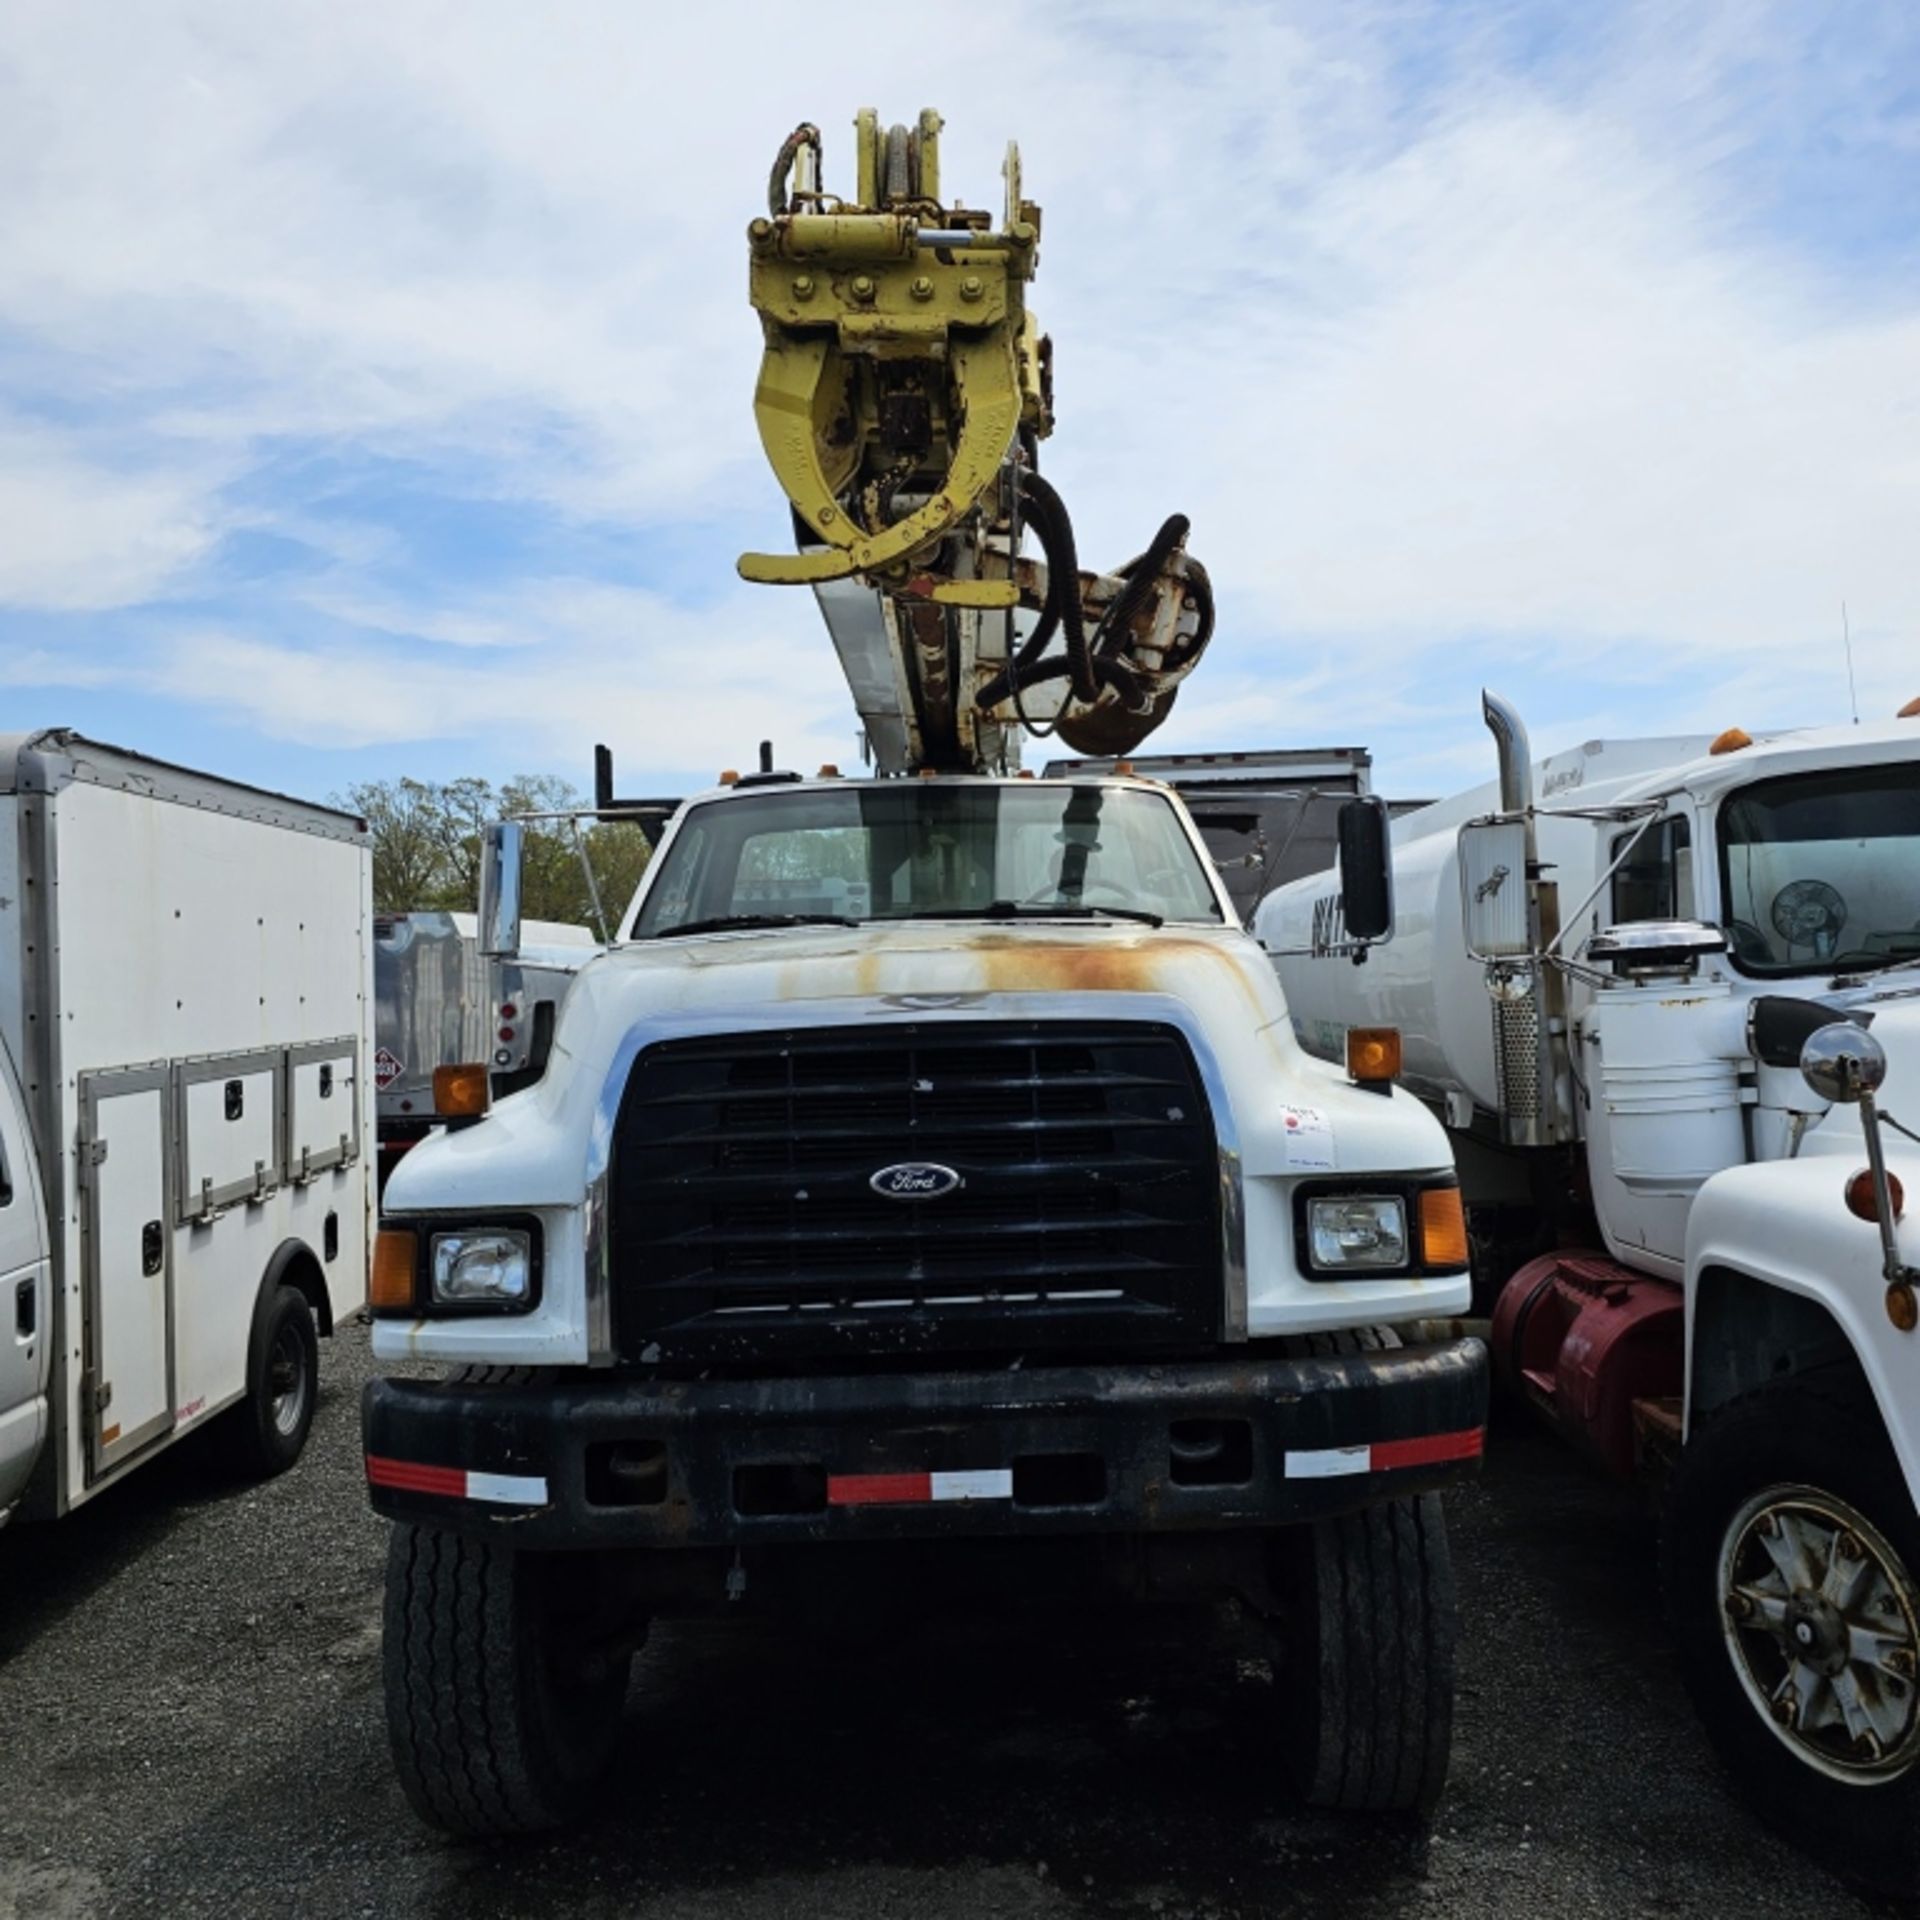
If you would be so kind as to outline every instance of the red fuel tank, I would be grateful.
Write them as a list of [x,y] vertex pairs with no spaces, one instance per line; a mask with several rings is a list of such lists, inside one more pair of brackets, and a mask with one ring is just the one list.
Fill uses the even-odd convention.
[[1635,1401],[1677,1398],[1684,1388],[1684,1299],[1679,1285],[1636,1272],[1597,1252],[1562,1251],[1539,1258],[1518,1270],[1502,1289],[1491,1323],[1492,1358],[1499,1377],[1573,1443],[1615,1473],[1631,1477],[1636,1465]]

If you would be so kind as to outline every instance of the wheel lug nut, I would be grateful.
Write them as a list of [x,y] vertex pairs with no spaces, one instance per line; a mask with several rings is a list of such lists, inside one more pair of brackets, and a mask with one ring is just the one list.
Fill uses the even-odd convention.
[[1850,1532],[1842,1531],[1837,1535],[1834,1545],[1835,1556],[1851,1561],[1861,1559],[1863,1550],[1860,1543]]
[[1730,1617],[1736,1620],[1743,1620],[1751,1617],[1754,1610],[1752,1602],[1746,1595],[1737,1592],[1728,1594],[1725,1601],[1725,1610]]

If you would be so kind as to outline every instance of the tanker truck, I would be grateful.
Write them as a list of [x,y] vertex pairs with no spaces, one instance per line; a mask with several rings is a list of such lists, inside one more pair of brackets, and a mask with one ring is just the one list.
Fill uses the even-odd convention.
[[1444,1121],[1457,1157],[1472,1240],[1476,1301],[1491,1314],[1495,1377],[1606,1469],[1649,1478],[1660,1500],[1666,1597],[1690,1692],[1720,1754],[1772,1823],[1870,1885],[1911,1894],[1920,1882],[1920,1349],[1915,1298],[1920,1232],[1903,1220],[1904,1193],[1920,1176],[1920,700],[1889,723],[1760,735],[1592,742],[1534,763],[1515,708],[1487,693],[1483,712],[1499,746],[1499,780],[1395,824],[1393,939],[1350,951],[1338,875],[1307,877],[1271,895],[1255,917],[1303,1049],[1340,1058],[1358,1030],[1398,1055],[1398,1078]]

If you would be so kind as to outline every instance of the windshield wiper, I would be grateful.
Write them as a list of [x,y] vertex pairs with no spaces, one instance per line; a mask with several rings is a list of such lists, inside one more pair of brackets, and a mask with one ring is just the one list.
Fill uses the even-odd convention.
[[1013,920],[1024,919],[1090,919],[1102,917],[1135,922],[1158,928],[1165,924],[1164,916],[1146,910],[1112,906],[1067,904],[1049,905],[1001,900],[976,908],[957,907],[906,912],[889,918]]
[[855,927],[862,923],[848,916],[828,914],[736,914],[715,916],[657,930],[649,938],[675,937],[724,930],[746,930],[825,925]]

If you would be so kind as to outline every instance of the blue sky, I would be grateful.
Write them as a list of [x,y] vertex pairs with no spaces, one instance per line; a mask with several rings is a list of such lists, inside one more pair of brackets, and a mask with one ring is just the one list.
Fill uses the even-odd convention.
[[675,790],[775,739],[792,764],[852,760],[852,714],[809,597],[739,584],[736,553],[781,540],[783,504],[760,460],[749,407],[759,336],[745,299],[745,230],[781,134],[803,117],[826,129],[829,185],[848,174],[853,109],[945,112],[948,192],[995,205],[1001,143],[1017,135],[1047,232],[1033,304],[1055,338],[1060,413],[1046,468],[1074,509],[1083,559],[1117,565],[1177,508],[1217,585],[1221,631],[1157,745],[1370,744],[1386,791],[1447,792],[1491,770],[1475,694],[1488,681],[1522,705],[1542,750],[1590,736],[1844,718],[1840,600],[1848,601],[1862,709],[1885,714],[1920,687],[1920,14],[1909,6],[1417,4],[833,7],[834,32],[796,32],[792,7],[333,1],[91,8],[13,0],[0,19],[0,671],[8,726],[69,723],[166,756],[314,795],[390,774],[557,772],[585,785],[596,738],[614,744],[624,787]]

